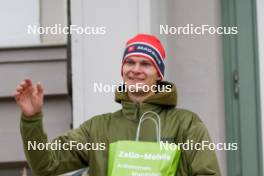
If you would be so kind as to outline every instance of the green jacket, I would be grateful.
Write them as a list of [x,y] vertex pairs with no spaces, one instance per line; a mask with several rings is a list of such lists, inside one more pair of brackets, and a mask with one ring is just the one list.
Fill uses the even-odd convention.
[[[162,82],[165,84],[169,84],[173,85],[172,92],[157,93],[151,96],[141,103],[135,103],[130,101],[126,93],[116,92],[116,96],[115,100],[123,105],[121,109],[113,113],[108,113],[96,116],[81,124],[79,128],[70,131],[52,141],[58,140],[61,143],[68,143],[71,141],[77,141],[84,144],[89,143],[106,143],[106,150],[79,150],[75,149],[69,150],[28,150],[28,141],[35,141],[38,143],[47,143],[48,139],[43,129],[42,120],[42,113],[37,114],[32,118],[25,117],[22,113],[20,128],[23,141],[25,154],[34,175],[43,176],[49,176],[56,175],[89,166],[89,176],[107,176],[108,145],[119,140],[135,140],[136,132],[140,116],[147,111],[153,111],[159,114],[161,121],[161,140],[176,143],[182,143],[193,140],[194,142],[211,141],[207,129],[197,115],[189,111],[181,109],[175,109],[177,96],[176,89],[174,85],[168,82]],[[177,176],[193,176],[212,175],[219,176],[220,173],[216,156],[215,151],[209,150],[183,150],[177,172]],[[156,137],[154,125],[149,120],[143,123],[141,130],[140,140],[145,141],[155,141]]]

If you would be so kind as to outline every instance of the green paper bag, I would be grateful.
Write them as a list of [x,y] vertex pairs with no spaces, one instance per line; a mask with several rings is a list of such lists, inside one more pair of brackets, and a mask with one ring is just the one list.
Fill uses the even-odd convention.
[[[108,169],[108,176],[175,176],[179,161],[181,152],[178,147],[169,149],[163,146],[167,144],[160,143],[160,120],[158,115],[155,112],[149,111],[142,115],[138,127],[136,137],[136,141],[119,141],[110,144],[109,150]],[[146,142],[138,141],[139,137],[140,130],[141,124],[145,119],[150,119],[155,123],[156,127],[157,138],[157,142]],[[158,120],[158,123],[153,117],[146,117],[144,116],[149,113],[155,114]]]

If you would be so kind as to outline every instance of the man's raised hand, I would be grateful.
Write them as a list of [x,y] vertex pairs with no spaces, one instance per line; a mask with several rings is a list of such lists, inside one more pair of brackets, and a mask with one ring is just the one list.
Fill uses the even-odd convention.
[[32,116],[42,111],[43,101],[44,95],[43,86],[39,83],[38,83],[35,85],[33,85],[31,80],[30,79],[26,79],[20,83],[18,86],[15,93],[15,98],[16,102],[20,108],[23,114],[27,116]]

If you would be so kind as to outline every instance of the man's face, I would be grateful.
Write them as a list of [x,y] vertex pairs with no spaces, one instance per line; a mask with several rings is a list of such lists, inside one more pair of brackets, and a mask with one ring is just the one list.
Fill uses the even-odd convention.
[[132,56],[128,58],[127,58],[123,66],[123,80],[128,86],[135,85],[138,83],[140,86],[143,85],[151,86],[156,84],[156,81],[160,79],[160,78],[158,75],[157,71],[154,66],[152,62],[146,58],[141,56]]

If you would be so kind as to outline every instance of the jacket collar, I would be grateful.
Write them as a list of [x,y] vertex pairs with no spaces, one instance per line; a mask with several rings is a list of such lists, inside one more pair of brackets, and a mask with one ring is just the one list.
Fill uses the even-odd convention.
[[115,94],[115,101],[121,104],[122,106],[122,112],[125,116],[127,118],[133,120],[139,120],[139,119],[144,112],[149,111],[153,111],[159,114],[163,108],[171,108],[176,106],[177,102],[177,94],[176,87],[173,83],[165,81],[159,81],[158,86],[164,85],[165,86],[171,87],[171,91],[167,92],[158,92],[151,96],[147,98],[147,99],[140,103],[132,102],[129,98],[127,94],[127,92],[122,92],[116,91]]

